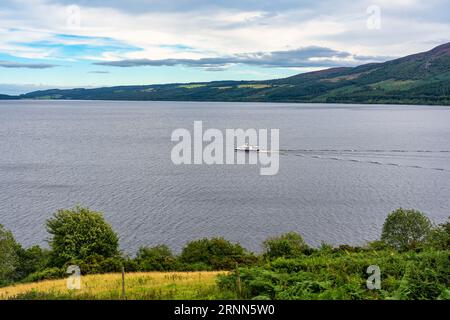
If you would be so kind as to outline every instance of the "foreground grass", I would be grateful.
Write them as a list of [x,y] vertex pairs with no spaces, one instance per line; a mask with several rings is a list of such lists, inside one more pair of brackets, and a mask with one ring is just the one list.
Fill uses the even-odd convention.
[[[155,272],[127,273],[125,277],[126,299],[149,300],[168,299],[172,300],[183,299],[189,300],[202,299],[234,299],[239,298],[265,300],[271,299],[282,300],[329,299],[333,300],[404,299],[416,300],[421,299],[450,299],[450,254],[448,250],[434,250],[397,252],[390,249],[378,250],[344,247],[336,249],[325,247],[321,249],[292,257],[261,261],[255,265],[239,267],[239,281],[236,270],[228,272]],[[67,290],[67,279],[26,283],[0,288],[0,299],[48,299],[52,300],[65,299],[122,299],[122,282],[120,273],[89,275],[81,277],[81,290]],[[368,266],[377,266],[380,271],[381,288],[372,291],[367,288]]]
[[[147,272],[143,273],[127,273],[125,277],[125,283],[126,299],[213,299],[226,298],[216,285],[216,279],[219,274],[223,274],[223,272]],[[111,273],[113,274],[87,275],[81,277],[81,290],[71,290],[67,289],[67,279],[53,280],[48,280],[39,282],[13,285],[8,287],[0,288],[0,299],[104,299],[108,300],[113,299],[121,299],[122,282],[120,273]]]
[[[450,299],[450,252],[446,250],[434,250],[418,252],[410,251],[401,253],[391,250],[368,250],[356,249],[358,252],[352,252],[352,247],[340,249],[324,249],[311,254],[292,258],[279,258],[260,266],[252,266],[240,269],[240,282],[242,286],[242,298],[251,299],[301,300],[307,299],[356,300],[386,299],[403,300],[421,300]],[[367,269],[370,265],[379,267],[381,286],[380,290],[368,290],[367,285],[368,276]],[[218,286],[226,292],[236,292],[236,273],[231,272],[226,275],[219,276]]]

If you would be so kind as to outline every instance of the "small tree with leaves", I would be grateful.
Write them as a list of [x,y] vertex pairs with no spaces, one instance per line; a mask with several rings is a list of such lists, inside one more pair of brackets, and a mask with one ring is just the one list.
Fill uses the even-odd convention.
[[118,237],[109,224],[104,219],[101,213],[77,206],[77,207],[67,210],[65,209],[57,211],[52,218],[47,221],[47,230],[52,236],[49,242],[52,250],[52,265],[59,267],[72,260],[85,260],[90,257],[95,256],[99,256],[105,258],[116,257],[119,253],[119,248]]
[[16,242],[14,238],[12,233],[4,228],[3,225],[0,225],[0,285],[5,284],[11,281],[15,278],[15,271],[19,264],[19,258],[17,255],[17,250],[19,246]]
[[432,224],[428,217],[425,216],[422,212],[412,209],[410,210],[399,208],[388,215],[383,225],[381,240],[396,249],[402,251],[415,248],[425,240],[432,230]]

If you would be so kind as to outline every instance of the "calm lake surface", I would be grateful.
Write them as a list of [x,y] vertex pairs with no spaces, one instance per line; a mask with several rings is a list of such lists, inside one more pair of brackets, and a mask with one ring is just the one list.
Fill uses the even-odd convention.
[[[167,244],[177,251],[189,240],[205,237],[220,236],[239,242],[249,249],[259,251],[263,240],[270,236],[289,231],[300,232],[310,245],[319,245],[322,241],[333,244],[361,244],[379,237],[382,224],[388,212],[400,207],[421,209],[438,224],[450,216],[450,107],[362,105],[165,102],[47,101],[1,101],[0,106],[0,224],[13,231],[17,239],[26,246],[46,243],[45,221],[59,208],[68,208],[78,204],[102,211],[119,235],[122,249],[132,254],[141,245]],[[174,143],[170,141],[171,132],[177,128],[193,129],[193,120],[202,120],[204,128],[276,128],[280,129],[280,169],[276,176],[260,176],[258,165],[174,165],[169,156]]]

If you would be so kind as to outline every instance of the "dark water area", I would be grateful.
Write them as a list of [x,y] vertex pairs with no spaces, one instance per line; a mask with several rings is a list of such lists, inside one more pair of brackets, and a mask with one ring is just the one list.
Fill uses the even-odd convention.
[[[203,237],[222,236],[251,250],[260,251],[263,239],[288,231],[300,232],[310,245],[319,245],[322,241],[332,244],[363,244],[379,237],[383,221],[389,212],[399,207],[421,209],[436,223],[444,221],[450,214],[450,111],[449,107],[421,106],[232,103],[164,102],[49,101],[1,101],[0,106],[0,224],[13,231],[17,240],[26,246],[35,244],[46,245],[45,221],[59,208],[68,208],[78,204],[102,211],[119,235],[122,249],[133,254],[142,245],[167,244],[178,252],[187,241]],[[194,120],[202,120],[204,128],[276,128],[280,130],[279,174],[271,176],[260,176],[258,165],[174,165],[169,157],[174,144],[170,139],[173,130],[179,128],[193,129]]]

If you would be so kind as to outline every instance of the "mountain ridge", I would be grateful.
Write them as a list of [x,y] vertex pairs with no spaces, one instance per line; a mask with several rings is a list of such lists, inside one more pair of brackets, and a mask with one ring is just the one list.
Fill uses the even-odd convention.
[[230,80],[206,82],[176,83],[168,84],[123,86],[94,88],[56,89],[35,91],[17,96],[0,95],[0,99],[55,99],[80,100],[187,101],[272,102],[336,103],[373,103],[450,105],[450,43],[445,43],[425,52],[421,52],[381,63],[371,63],[353,67],[339,67],[299,74],[285,78],[257,81],[234,81]]

